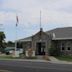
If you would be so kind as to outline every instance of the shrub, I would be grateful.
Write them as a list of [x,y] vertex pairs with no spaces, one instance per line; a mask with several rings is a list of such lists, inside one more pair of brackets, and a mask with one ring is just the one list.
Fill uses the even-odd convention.
[[57,48],[49,48],[49,54],[52,56],[59,56],[60,54],[60,50]]

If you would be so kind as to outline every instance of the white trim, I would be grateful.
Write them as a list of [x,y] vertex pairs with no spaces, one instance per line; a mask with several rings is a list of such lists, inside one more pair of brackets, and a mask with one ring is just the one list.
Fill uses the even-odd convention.
[[54,32],[53,34],[53,38],[56,38],[56,36]]
[[72,39],[72,37],[68,38],[69,37],[65,38],[52,38],[52,40],[63,40]]

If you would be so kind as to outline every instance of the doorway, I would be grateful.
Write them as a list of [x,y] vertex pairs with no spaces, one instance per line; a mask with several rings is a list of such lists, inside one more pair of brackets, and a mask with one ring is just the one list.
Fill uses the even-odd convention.
[[46,47],[45,42],[37,42],[36,45],[36,52],[37,50],[36,54],[39,55],[45,55],[45,49]]

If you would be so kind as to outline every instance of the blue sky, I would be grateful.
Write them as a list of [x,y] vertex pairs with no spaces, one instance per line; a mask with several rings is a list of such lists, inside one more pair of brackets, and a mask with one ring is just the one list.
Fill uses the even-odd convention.
[[10,40],[13,41],[16,39],[16,14],[18,15],[19,23],[17,29],[17,39],[18,39],[30,36],[34,34],[39,31],[40,17],[40,9],[42,12],[42,16],[41,23],[42,21],[42,26],[44,30],[45,31],[59,27],[69,27],[67,26],[71,27],[72,25],[72,0],[0,0],[0,24],[3,24],[3,26],[0,25],[0,30],[3,30],[5,32],[6,36],[6,41]]

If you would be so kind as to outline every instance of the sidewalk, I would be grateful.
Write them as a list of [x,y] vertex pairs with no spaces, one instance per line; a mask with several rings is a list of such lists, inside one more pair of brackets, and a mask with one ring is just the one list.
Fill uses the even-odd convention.
[[62,64],[72,64],[72,62],[64,61],[59,60],[56,58],[52,56],[50,56],[49,59],[50,59],[49,63],[53,63]]
[[49,58],[50,60],[55,62],[59,61],[59,60],[52,56],[49,56]]
[[16,61],[20,61],[33,62],[39,62],[50,63],[63,64],[72,64],[72,62],[64,61],[59,60],[52,56],[49,56],[50,61],[41,59],[0,59],[1,60],[5,60]]

